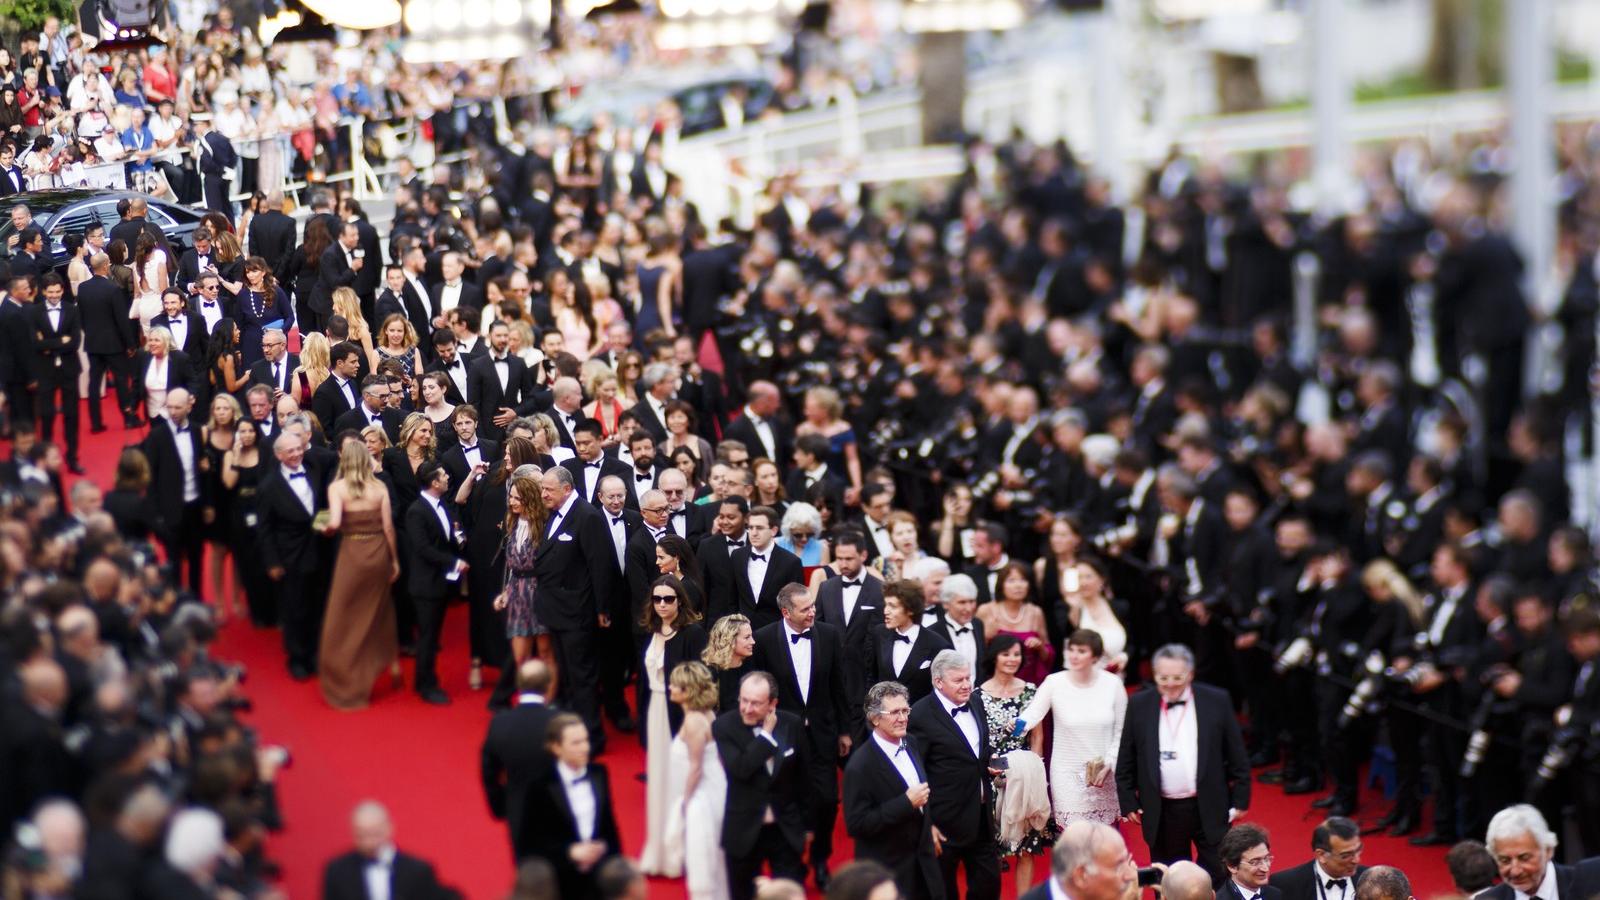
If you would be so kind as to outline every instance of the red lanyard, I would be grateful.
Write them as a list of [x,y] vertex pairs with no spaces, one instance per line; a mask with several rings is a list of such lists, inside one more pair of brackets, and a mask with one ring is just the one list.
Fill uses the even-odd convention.
[[[1176,752],[1182,727],[1188,712],[1193,703],[1193,699],[1188,699],[1182,706],[1181,714],[1175,727],[1168,731],[1170,751]],[[1165,700],[1162,700],[1162,723],[1164,730],[1169,720],[1167,715],[1170,710]]]

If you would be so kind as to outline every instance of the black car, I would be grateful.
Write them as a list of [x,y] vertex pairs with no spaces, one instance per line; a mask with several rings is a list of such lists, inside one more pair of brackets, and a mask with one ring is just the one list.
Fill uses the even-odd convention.
[[18,203],[28,206],[35,224],[44,230],[54,266],[65,266],[68,258],[61,239],[68,233],[83,231],[97,220],[108,231],[120,222],[116,204],[122,199],[143,198],[148,204],[150,220],[162,230],[176,254],[192,247],[191,234],[200,223],[204,212],[135,192],[98,190],[76,188],[61,188],[17,193],[0,198],[0,259],[9,257],[13,249],[6,244],[14,229],[8,211]]

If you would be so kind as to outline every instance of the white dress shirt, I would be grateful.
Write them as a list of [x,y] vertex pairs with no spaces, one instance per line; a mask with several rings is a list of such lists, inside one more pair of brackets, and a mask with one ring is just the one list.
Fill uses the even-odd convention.
[[744,414],[761,442],[765,451],[765,456],[769,459],[777,459],[778,453],[774,431],[770,422],[752,412],[747,405]]
[[433,510],[447,539],[453,542],[454,538],[454,531],[442,503],[442,499],[434,497],[430,492],[424,491],[421,495]]
[[[787,620],[783,620],[783,633],[788,646],[790,658],[800,691],[803,702],[808,702],[811,681],[814,638],[797,638],[799,633],[794,631]],[[808,635],[814,633],[807,630]]]
[[854,579],[841,578],[841,602],[844,618],[844,624],[848,626],[854,614],[859,601],[862,589],[862,582],[866,576],[862,573],[858,573]]
[[775,547],[770,543],[764,550],[758,550],[751,545],[750,549],[750,555],[747,561],[747,576],[753,596],[758,603]]
[[217,323],[223,316],[220,300],[209,300],[203,299],[198,303],[199,313],[206,324],[206,329],[208,333],[214,329]]
[[337,387],[346,399],[352,409],[361,406],[354,391],[353,382],[338,375],[331,375]]
[[196,502],[200,498],[198,475],[193,443],[188,439],[189,429],[196,427],[190,422],[181,427],[169,421],[171,426],[178,456],[183,470],[183,499],[185,503]]
[[430,322],[436,314],[432,307],[432,300],[429,292],[416,275],[408,271],[403,271],[404,277],[407,283],[417,294]]
[[592,461],[583,461],[583,480],[584,488],[583,493],[586,498],[594,497],[601,474],[604,459],[603,455],[597,457]]
[[669,512],[669,519],[668,526],[671,532],[681,537],[687,538],[688,508],[686,504],[683,508]]
[[951,717],[962,733],[975,757],[980,755],[979,745],[980,737],[979,730],[974,718],[974,714],[970,706],[956,704],[936,689],[934,693],[945,713]]
[[[315,512],[315,500],[313,491],[309,483],[309,478],[303,468],[297,470],[284,466],[280,466],[282,476],[309,515]],[[303,477],[294,477],[297,473]]]
[[869,533],[880,556],[887,557],[894,552],[894,547],[887,527],[879,524],[868,518],[866,524]]
[[464,399],[467,395],[466,372],[465,362],[462,353],[458,352],[453,363],[446,366],[444,370],[456,388],[458,392]]
[[628,538],[627,534],[625,517],[620,513],[614,514],[602,509],[603,514],[607,517],[607,523],[618,561],[619,567],[625,569],[625,551]]
[[1526,894],[1514,889],[1515,900],[1561,900],[1554,862],[1547,862],[1541,882],[1533,894]]
[[551,517],[547,531],[546,537],[551,537],[555,535],[560,524],[570,512],[573,506],[577,501],[577,495],[575,491],[569,494],[566,500]]
[[508,391],[509,377],[510,354],[497,355],[491,352],[490,356],[493,361],[493,368],[496,374],[502,393]]
[[912,648],[916,641],[921,629],[919,625],[913,623],[906,630],[895,633],[909,640],[892,639],[892,649],[891,649],[893,668],[897,676],[901,674]]
[[376,858],[367,860],[363,868],[363,874],[366,887],[368,900],[391,900],[392,873],[396,850],[392,845],[381,848]]
[[481,443],[475,441],[471,446],[462,445],[463,455],[469,469],[482,461],[482,452]]
[[1186,692],[1183,704],[1169,707],[1163,700],[1158,710],[1159,766],[1162,797],[1170,799],[1182,799],[1197,796],[1197,782],[1198,729],[1194,695],[1191,689]]
[[[1344,883],[1331,889],[1327,888],[1327,883],[1332,877],[1321,868],[1320,864],[1313,861],[1313,872],[1315,880],[1315,889],[1319,900],[1353,900],[1354,896],[1353,884],[1354,878],[1348,877],[1340,880]],[[1519,896],[1518,900],[1524,900]]]
[[589,841],[595,839],[597,816],[597,802],[588,771],[571,769],[564,763],[558,762],[556,766],[568,804],[572,811],[579,841]]
[[187,335],[190,324],[189,318],[183,314],[169,319],[167,326],[173,337],[174,346],[181,349],[187,345]]
[[1440,605],[1435,614],[1428,630],[1428,640],[1431,647],[1437,647],[1442,643],[1445,633],[1458,609],[1459,603],[1466,593],[1464,585],[1441,591]]
[[972,620],[962,625],[952,620],[947,618],[946,623],[949,634],[953,643],[953,648],[963,656],[973,668],[973,672],[979,671],[978,664],[978,653]]
[[872,738],[891,762],[908,788],[921,783],[921,779],[905,747],[904,740],[897,744],[889,741],[875,730],[872,733]]

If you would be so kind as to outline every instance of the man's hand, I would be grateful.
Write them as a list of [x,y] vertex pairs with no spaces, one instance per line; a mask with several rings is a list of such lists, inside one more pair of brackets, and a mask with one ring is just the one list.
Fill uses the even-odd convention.
[[777,722],[777,711],[775,707],[767,714],[762,723],[762,729],[771,734],[775,729]]
[[1142,809],[1135,810],[1123,816],[1123,821],[1132,824],[1137,825],[1141,824],[1142,818]]
[[609,628],[611,624],[611,617],[601,612],[598,616],[598,623],[600,628]]
[[853,742],[850,736],[846,735],[841,735],[838,740],[838,755],[842,758],[849,756]]
[[1199,625],[1204,626],[1208,624],[1211,618],[1210,612],[1202,601],[1196,600],[1191,600],[1184,604],[1183,611]]
[[605,845],[598,841],[587,841],[574,844],[569,848],[569,858],[576,864],[580,871],[586,872],[599,862],[605,850]]
[[942,845],[946,839],[939,828],[936,825],[931,827],[931,833],[934,850],[936,857],[942,855]]
[[506,407],[500,407],[491,420],[498,426],[502,428],[507,426],[517,418],[516,414],[513,409]]
[[271,581],[280,581],[286,573],[286,570],[281,566],[268,567],[267,575]]
[[928,784],[924,782],[912,786],[907,789],[905,794],[915,809],[920,809],[926,805],[930,795],[930,789]]
[[1517,671],[1506,671],[1495,680],[1492,688],[1496,695],[1508,699],[1513,697],[1518,691],[1522,682],[1522,676]]
[[1260,636],[1259,632],[1246,632],[1236,637],[1234,643],[1235,648],[1241,650],[1249,649],[1255,647],[1259,642]]

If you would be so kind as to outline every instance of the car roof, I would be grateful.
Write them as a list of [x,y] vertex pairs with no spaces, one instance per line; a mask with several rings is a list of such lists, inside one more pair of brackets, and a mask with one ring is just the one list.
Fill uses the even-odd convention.
[[52,213],[79,202],[113,200],[124,198],[143,198],[152,205],[170,211],[174,205],[149,195],[136,192],[81,188],[53,188],[12,194],[0,199],[0,207],[8,208],[19,203],[26,205],[35,213]]

